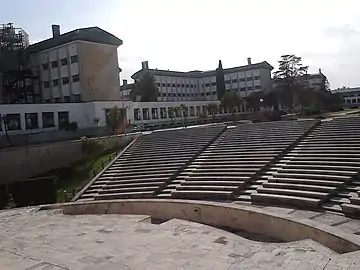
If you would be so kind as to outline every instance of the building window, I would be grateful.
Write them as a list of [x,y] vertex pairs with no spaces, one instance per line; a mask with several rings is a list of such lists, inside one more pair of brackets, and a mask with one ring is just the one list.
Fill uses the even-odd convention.
[[64,85],[69,84],[69,77],[63,77],[62,80],[62,84]]
[[206,92],[206,96],[210,96],[211,94],[211,92]]
[[248,81],[252,81],[253,79],[253,77],[247,77],[246,80]]
[[64,58],[60,60],[62,66],[69,64],[68,63],[68,62],[67,58]]
[[172,84],[172,87],[176,87],[176,84]]
[[253,87],[251,86],[247,86],[247,90],[253,90]]
[[212,82],[212,86],[216,86],[216,82]]
[[204,115],[207,115],[207,106],[202,106],[202,111]]
[[170,87],[171,86],[170,83],[167,83],[167,87]]
[[57,68],[58,66],[58,62],[56,61],[52,61],[51,64],[51,68]]
[[143,120],[150,120],[149,109],[150,108],[144,108],[142,109],[143,115]]
[[189,84],[186,84],[186,88],[189,88]]
[[69,123],[69,112],[65,111],[61,112],[58,112],[59,129],[62,129],[66,127]]
[[72,56],[71,55],[70,61],[71,59],[71,63],[77,63],[78,61],[78,56],[76,55]]
[[190,106],[190,116],[195,116],[195,110],[194,106]]
[[254,80],[259,80],[260,78],[260,76],[254,76]]
[[11,131],[14,130],[21,130],[21,118],[20,114],[7,114],[6,117],[6,122],[7,130]]
[[46,99],[45,98],[44,103],[51,103],[51,99]]
[[59,79],[55,79],[51,82],[53,82],[53,85],[54,87],[59,86]]
[[212,95],[216,95],[217,93],[218,92],[214,91],[213,90]]
[[154,84],[158,87],[160,87],[160,83],[158,83]]
[[181,84],[181,87],[184,88],[185,86],[185,84]]
[[136,121],[137,121],[141,120],[140,111],[141,110],[137,108],[135,109],[134,110],[134,117]]
[[166,108],[160,108],[160,116],[162,119],[167,118],[166,112]]
[[46,89],[50,87],[50,85],[49,81],[44,81],[43,84],[44,88],[46,88]]
[[261,89],[261,86],[260,85],[256,85],[255,88],[256,89]]
[[38,123],[38,114],[36,113],[26,113],[25,116],[26,125],[26,129],[34,129],[39,128]]
[[161,86],[164,87],[167,85],[165,83],[161,83]]
[[55,98],[54,102],[57,103],[61,103],[61,99],[58,97],[59,98]]
[[180,87],[180,84],[175,85],[178,87]]
[[240,78],[239,81],[241,82],[245,82],[245,78]]
[[201,107],[200,106],[196,106],[196,114],[198,117],[201,113]]
[[70,103],[70,96],[64,96],[64,103]]
[[232,82],[233,83],[237,83],[238,82],[237,79],[233,79]]
[[74,99],[74,102],[78,102],[76,103],[81,102],[81,94],[75,94],[73,95]]
[[206,83],[205,86],[205,87],[209,87],[210,85],[210,83]]
[[54,117],[54,113],[52,112],[43,112],[42,114],[43,128],[50,128],[55,127]]
[[244,87],[240,88],[240,91],[246,91],[246,89],[247,88]]
[[156,108],[152,108],[151,111],[152,115],[152,119],[158,119],[159,118],[158,113],[158,109]]
[[79,80],[79,74],[74,75],[72,77],[72,81],[74,82],[78,82]]
[[44,63],[43,65],[42,63],[42,69],[44,70],[48,70],[49,66],[49,64],[48,63]]

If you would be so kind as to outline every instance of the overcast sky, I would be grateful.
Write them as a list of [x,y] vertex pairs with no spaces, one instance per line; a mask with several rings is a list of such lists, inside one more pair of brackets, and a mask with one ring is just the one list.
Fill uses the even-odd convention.
[[327,76],[332,88],[344,86],[360,86],[360,1],[344,0],[340,1],[306,0],[297,1],[283,0],[258,0],[254,1],[232,0],[112,0],[63,0],[59,1],[39,0],[0,0],[0,23],[12,22],[29,33],[31,43],[51,37],[51,24],[60,24],[62,33],[81,27],[98,26],[114,34],[123,40],[124,44],[119,49],[119,66],[124,70],[120,79],[128,78],[141,67],[141,61],[148,60],[150,68],[166,69],[183,71],[215,69],[220,58],[225,68],[246,64],[246,58],[251,57],[253,62],[267,61],[277,69],[277,62],[282,54],[295,54],[303,58],[303,64],[310,66],[309,72],[317,72],[320,67]]

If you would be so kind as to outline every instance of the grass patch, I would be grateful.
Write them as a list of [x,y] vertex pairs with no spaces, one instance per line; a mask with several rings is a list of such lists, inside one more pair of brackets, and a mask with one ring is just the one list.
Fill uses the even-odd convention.
[[58,170],[57,171],[58,178],[56,186],[57,202],[61,203],[70,201],[76,194],[79,191],[98,173],[116,156],[116,152],[111,152],[95,158],[91,158],[74,163],[72,166]]

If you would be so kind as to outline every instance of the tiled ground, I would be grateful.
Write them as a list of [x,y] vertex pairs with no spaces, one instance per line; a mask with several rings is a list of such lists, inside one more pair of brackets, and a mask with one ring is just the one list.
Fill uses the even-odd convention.
[[85,216],[64,216],[59,210],[45,211],[39,211],[35,208],[4,211],[0,213],[0,270],[24,269],[37,270],[52,269],[56,270],[65,269],[99,269],[103,270],[118,269],[220,269],[302,269],[306,270],[317,269],[360,269],[360,252],[349,253],[340,255],[310,240],[288,243],[266,243],[252,241],[231,233],[200,224],[178,220],[172,220],[159,225],[151,224],[146,216],[91,215]]

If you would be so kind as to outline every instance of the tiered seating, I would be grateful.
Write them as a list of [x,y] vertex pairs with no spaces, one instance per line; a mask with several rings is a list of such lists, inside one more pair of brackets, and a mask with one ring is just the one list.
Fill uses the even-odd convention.
[[146,198],[153,197],[165,187],[187,163],[197,156],[201,151],[215,140],[224,130],[226,126],[220,125],[215,126],[191,128],[176,130],[154,132],[144,137],[116,160],[90,187],[79,199],[105,199],[128,198]]
[[315,125],[316,121],[279,121],[281,122],[262,123],[241,125],[233,129],[229,129],[221,136],[206,150],[196,158],[183,173],[179,175],[177,179],[180,183],[171,192],[171,196],[175,198],[232,200],[236,199],[246,186],[254,177],[288,149],[293,144],[303,136],[311,127]]
[[299,144],[292,150],[277,164],[268,171],[268,175],[263,176],[267,181],[251,195],[253,203],[285,205],[290,205],[305,208],[314,208],[319,207],[322,202],[329,201],[323,205],[326,209],[335,210],[341,206],[336,206],[337,200],[331,199],[337,192],[340,188],[354,180],[358,176],[360,161],[360,120],[357,118],[336,119],[331,121],[325,121],[320,125]]

